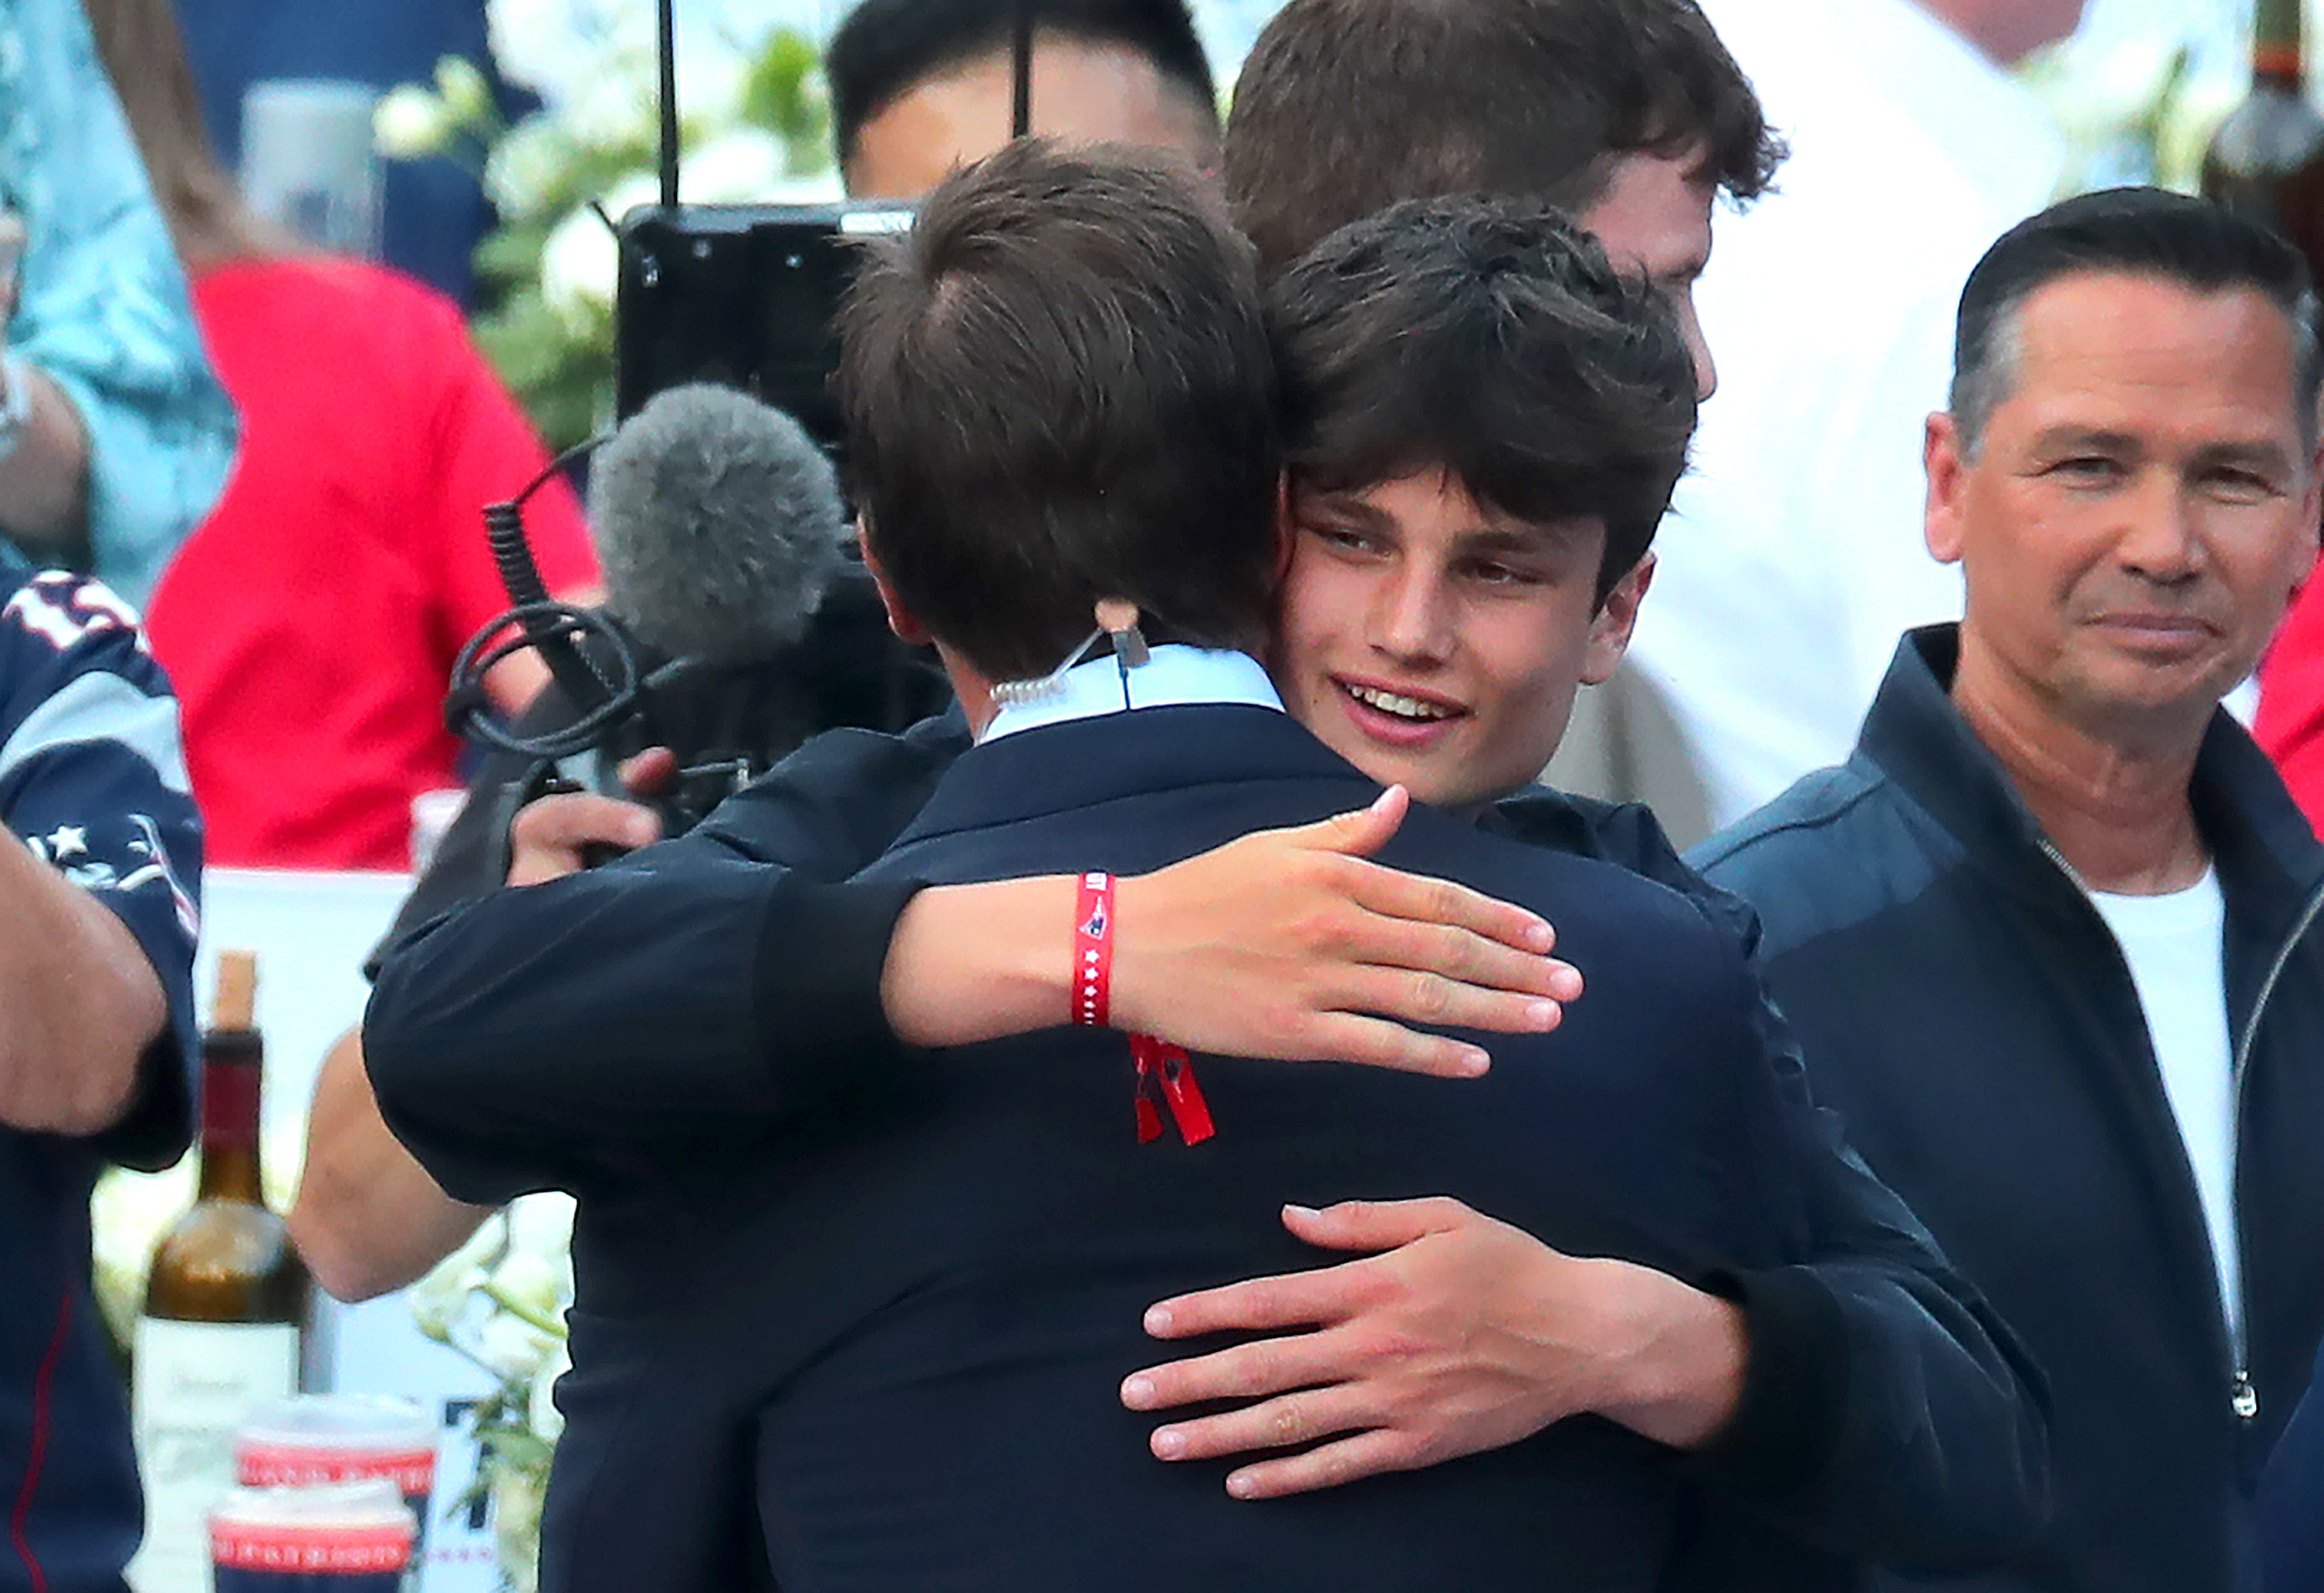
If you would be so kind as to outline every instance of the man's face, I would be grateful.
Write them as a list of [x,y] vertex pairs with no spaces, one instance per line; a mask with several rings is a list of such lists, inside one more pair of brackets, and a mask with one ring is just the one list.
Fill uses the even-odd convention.
[[[954,170],[994,151],[1010,140],[1012,108],[1011,61],[1005,49],[954,67],[908,89],[861,125],[844,169],[847,192],[855,198],[918,199]],[[1163,79],[1146,58],[1124,47],[1043,36],[1033,50],[1031,125],[1035,132],[1068,143],[1111,142],[1184,153],[1198,168],[1216,165],[1216,128],[1182,88]]]
[[1593,601],[1605,532],[1595,519],[1539,525],[1509,521],[1480,508],[1461,484],[1435,469],[1350,493],[1292,493],[1286,506],[1289,542],[1273,673],[1290,709],[1320,739],[1378,781],[1405,783],[1420,800],[1461,811],[1512,792],[1537,775],[1563,735],[1578,684],[1603,681],[1619,660],[1650,572],[1650,560],[1625,577],[1601,608]]
[[1715,367],[1696,313],[1692,289],[1711,257],[1713,186],[1701,175],[1702,151],[1692,150],[1674,157],[1637,152],[1618,157],[1609,181],[1598,199],[1579,216],[1580,224],[1598,239],[1618,268],[1642,270],[1673,304],[1696,370],[1698,400],[1709,398],[1716,385]]
[[1932,417],[1927,440],[1927,545],[1940,560],[1962,562],[1967,591],[1962,679],[1989,681],[2023,723],[2057,724],[2111,746],[2180,745],[2200,728],[2220,697],[2251,671],[2317,550],[2317,464],[2295,421],[2293,335],[2282,314],[2258,292],[2200,292],[2152,277],[2077,273],[2042,286],[2018,310],[2013,386],[1989,416],[1979,457],[1970,460],[1949,416]]

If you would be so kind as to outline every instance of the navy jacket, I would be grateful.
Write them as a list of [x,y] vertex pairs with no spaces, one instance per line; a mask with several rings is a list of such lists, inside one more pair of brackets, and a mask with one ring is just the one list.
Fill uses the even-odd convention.
[[2270,1593],[2324,1593],[2324,1351],[2320,1351],[2309,1389],[2286,1427],[2268,1467],[2263,1486],[2264,1585]]
[[[1223,1493],[1224,1464],[1157,1466],[1114,1388],[1154,1353],[1139,1317],[1159,1295],[1311,1260],[1273,1220],[1278,1204],[1452,1192],[1572,1254],[1628,1256],[1698,1283],[1803,1257],[1808,1230],[1776,1079],[1755,1042],[1753,987],[1732,941],[1686,899],[1609,866],[1502,842],[1437,814],[1416,813],[1388,850],[1391,863],[1494,888],[1554,918],[1567,953],[1592,969],[1593,995],[1554,1035],[1499,1041],[1495,1072],[1472,1085],[1359,1069],[1198,1059],[1218,1135],[1197,1145],[1136,1141],[1126,1042],[1115,1033],[1063,1031],[930,1055],[919,1073],[836,1099],[817,1119],[726,1162],[671,1166],[608,1221],[585,1210],[576,1256],[592,1311],[574,1333],[575,1382],[548,1524],[547,1588],[732,1587],[755,1550],[786,1593],[991,1588],[1176,1592],[1195,1586],[1361,1590],[1656,1588],[1684,1544],[1689,1478],[1676,1457],[1597,1419],[1572,1420],[1507,1449],[1278,1505],[1239,1505]],[[1311,820],[1362,802],[1370,785],[1278,712],[1237,706],[1166,708],[1028,731],[967,753],[874,875],[944,883],[1088,867],[1140,873],[1260,828]],[[761,1548],[731,1486],[755,1473]]]
[[2218,1593],[2255,1586],[2254,1499],[2263,1461],[2306,1380],[2324,1321],[2324,941],[2301,916],[2324,877],[2324,853],[2263,755],[2224,713],[2213,721],[2194,771],[2193,804],[2226,897],[2226,971],[2231,1032],[2242,1054],[2236,1185],[2248,1344],[2233,1345],[2220,1308],[2208,1231],[2131,979],[2109,931],[2047,846],[2000,767],[1954,712],[1947,694],[1958,648],[1952,626],[1913,632],[1900,647],[1849,764],[1808,779],[1695,856],[1709,877],[1749,899],[1764,921],[1766,977],[1812,1059],[1818,1092],[1843,1115],[1854,1142],[2029,1346],[2052,1383],[2054,1522],[2013,1570],[1960,1586],[2024,1593]]

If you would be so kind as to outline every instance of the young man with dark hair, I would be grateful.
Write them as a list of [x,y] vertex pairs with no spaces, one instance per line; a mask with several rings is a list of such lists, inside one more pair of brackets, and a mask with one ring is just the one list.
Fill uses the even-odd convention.
[[[1433,235],[1357,227],[1296,264],[1276,283],[1271,301],[1288,389],[1290,559],[1273,655],[1276,678],[1296,716],[1318,736],[1370,773],[1452,811],[1472,812],[1526,786],[1561,736],[1579,684],[1604,681],[1621,657],[1645,584],[1647,551],[1683,458],[1694,412],[1656,390],[1656,344],[1496,255],[1489,230],[1470,235],[1457,251]],[[1511,358],[1504,318],[1528,325],[1528,358]],[[1579,525],[1588,532],[1545,537],[1539,528]]]
[[2055,1515],[2028,1551],[1976,1585],[2009,1593],[2220,1593],[2258,1586],[2256,1484],[2324,1336],[2324,942],[2314,931],[2324,854],[2273,768],[2219,699],[2248,674],[2314,559],[2319,495],[2316,301],[2299,254],[2259,225],[2187,196],[2126,189],[2065,200],[2006,233],[1973,272],[1960,301],[1952,408],[1925,422],[1927,548],[1965,575],[1964,619],[1905,634],[1848,764],[1813,775],[1701,852],[1706,872],[1760,910],[1769,983],[1815,1057],[1817,1088],[2044,1365],[2053,1385]]
[[[1402,1593],[1415,1586],[1660,1588],[1699,1543],[1695,1483],[1661,1446],[1697,1444],[1729,1414],[1681,1384],[1442,1466],[1267,1510],[1239,1505],[1211,1468],[1158,1468],[1108,1387],[1139,1355],[1139,1307],[1157,1293],[1278,1260],[1290,1242],[1254,1218],[1282,1199],[1460,1190],[1627,1275],[1629,1301],[1802,1262],[1812,1247],[1803,1166],[1739,951],[1720,923],[1679,895],[1612,866],[1491,837],[1448,814],[1416,810],[1384,856],[1550,909],[1591,962],[1593,991],[1553,1036],[1508,1042],[1489,1078],[1469,1084],[1173,1054],[1075,1031],[927,1053],[912,1079],[843,1091],[795,1135],[582,1169],[576,1264],[589,1283],[543,1553],[547,1589],[728,1588],[752,1580],[829,1588],[1179,1589],[1227,1574],[1249,1585]],[[1148,870],[1261,827],[1310,820],[1360,801],[1370,785],[1283,714],[1259,662],[1275,554],[1268,486],[1280,474],[1271,349],[1247,251],[1213,200],[1145,162],[1016,144],[941,185],[910,232],[868,263],[845,317],[842,385],[870,559],[898,628],[932,635],[977,738],[869,881],[965,882],[1059,870]],[[1364,258],[1446,263],[1444,340],[1492,348],[1545,403],[1595,410],[1625,466],[1567,485],[1519,461],[1492,488],[1555,518],[1512,530],[1518,560],[1556,560],[1580,591],[1594,589],[1604,521],[1670,487],[1692,412],[1691,364],[1668,310],[1544,206],[1467,199],[1398,207],[1327,245],[1317,277],[1352,285]],[[733,867],[740,809],[641,866],[663,885]],[[1084,871],[1081,931],[1100,970],[1110,940],[1109,884]],[[1694,1328],[1739,1356],[1733,1320],[1711,1312]],[[1114,655],[1074,664],[1099,630],[1114,632]]]
[[1692,0],[1290,0],[1259,36],[1235,85],[1222,173],[1237,217],[1271,275],[1333,230],[1395,199],[1467,191],[1527,196],[1555,204],[1578,218],[1619,264],[1643,270],[1677,307],[1707,397],[1714,376],[1692,310],[1692,285],[1709,260],[1711,206],[1719,193],[1747,202],[1766,190],[1784,153],[1748,82]]
[[1013,104],[1012,39],[1020,16],[1032,26],[1030,127],[1040,134],[1079,142],[1116,142],[1178,152],[1205,169],[1216,165],[1219,131],[1215,84],[1184,0],[861,0],[832,37],[824,62],[832,98],[835,148],[849,194],[867,198],[917,199],[951,169],[999,147],[1010,135]]

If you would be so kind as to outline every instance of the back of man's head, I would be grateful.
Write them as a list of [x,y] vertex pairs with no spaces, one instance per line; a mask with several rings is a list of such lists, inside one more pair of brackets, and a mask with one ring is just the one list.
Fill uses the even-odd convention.
[[[1038,57],[1060,42],[1087,49],[1117,49],[1147,64],[1161,88],[1184,101],[1185,123],[1209,143],[1216,134],[1215,84],[1185,0],[862,0],[835,30],[823,63],[831,93],[835,153],[853,191],[871,192],[862,183],[861,139],[866,125],[923,86],[984,60],[1005,60],[1021,12],[1035,32]],[[1136,129],[1103,123],[1130,114],[1130,107],[1059,107],[1059,116],[1047,115],[1036,93],[1034,132],[1053,132],[1064,122],[1098,121],[1106,130],[1089,135],[1136,140]],[[975,155],[998,145],[998,138],[964,153]],[[1174,136],[1157,144],[1184,148],[1185,138]]]
[[1273,364],[1250,250],[1205,183],[1156,157],[1118,148],[1068,151],[1023,140],[954,174],[929,194],[908,234],[875,243],[842,314],[841,390],[855,492],[870,551],[902,608],[991,681],[1046,674],[1092,631],[1098,600],[1126,597],[1143,611],[1148,638],[1249,649],[1263,644],[1274,570],[1272,510],[1281,464]]
[[1594,240],[1541,201],[1471,197],[1404,201],[1335,232],[1276,279],[1268,296],[1286,397],[1286,460],[1297,488],[1343,492],[1441,468],[1481,506],[1527,523],[1598,518],[1607,528],[1599,597],[1644,555],[1684,463],[1696,412],[1692,364],[1674,317],[1659,294],[1615,271]]
[[1238,218],[1259,248],[1263,273],[1277,271],[1333,229],[1397,200],[1468,191],[1529,196],[1579,213],[1598,198],[1618,158],[1634,153],[1699,157],[1705,181],[1739,199],[1757,196],[1782,156],[1748,82],[1692,0],[1289,0],[1255,42],[1233,91],[1222,173]]
[[1954,373],[1949,406],[1967,455],[1977,456],[1988,418],[2015,385],[2018,312],[2039,290],[2070,274],[2149,276],[2205,295],[2246,289],[2267,298],[2285,318],[2294,338],[2294,403],[2304,440],[2314,442],[2317,398],[2324,375],[2317,330],[2318,302],[2308,267],[2297,250],[2270,229],[2211,202],[2153,188],[2123,188],[2080,195],[2057,203],[2008,230],[1991,246],[1967,280],[1957,314]]

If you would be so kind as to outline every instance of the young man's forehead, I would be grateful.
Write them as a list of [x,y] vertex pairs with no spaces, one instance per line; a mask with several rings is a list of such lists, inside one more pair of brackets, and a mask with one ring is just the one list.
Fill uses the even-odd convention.
[[[1422,529],[1406,522],[1419,516],[1465,542],[1482,545],[1544,549],[1595,537],[1603,532],[1602,518],[1586,514],[1536,518],[1508,513],[1477,495],[1461,477],[1438,465],[1360,486],[1333,487],[1293,486],[1295,496],[1318,508],[1406,530]],[[1408,486],[1421,491],[1401,491]]]

